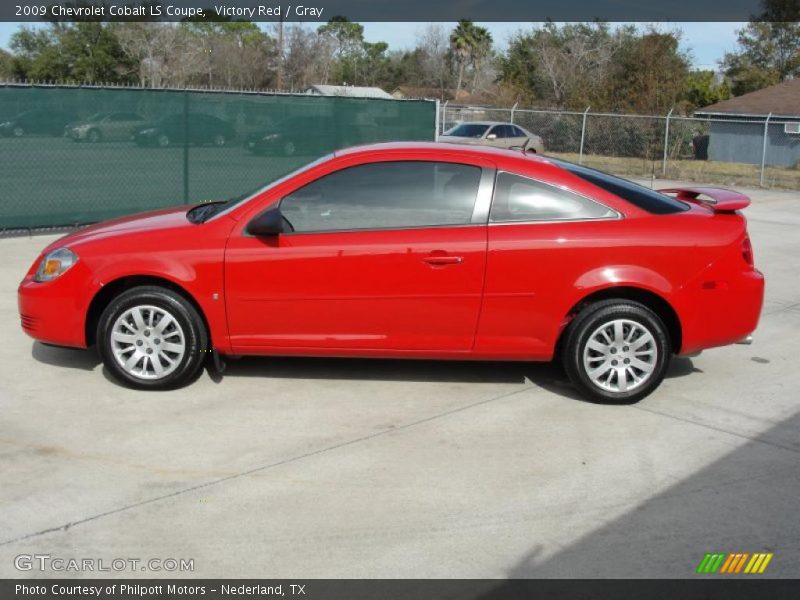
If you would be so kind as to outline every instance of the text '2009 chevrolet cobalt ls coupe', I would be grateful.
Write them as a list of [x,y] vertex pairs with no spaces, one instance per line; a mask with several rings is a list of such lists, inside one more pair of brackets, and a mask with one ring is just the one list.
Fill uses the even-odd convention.
[[636,401],[660,385],[672,354],[688,354],[745,339],[756,328],[763,299],[763,276],[755,268],[745,220],[739,213],[750,201],[735,191],[712,188],[685,188],[656,192],[602,172],[517,151],[428,143],[393,143],[359,147],[331,154],[239,200],[167,209],[101,223],[72,233],[47,247],[31,267],[18,290],[23,330],[44,343],[83,348],[96,344],[108,370],[124,384],[146,389],[177,387],[193,379],[211,350],[222,355],[285,355],[547,361],[559,356],[573,384],[587,397],[603,401]]

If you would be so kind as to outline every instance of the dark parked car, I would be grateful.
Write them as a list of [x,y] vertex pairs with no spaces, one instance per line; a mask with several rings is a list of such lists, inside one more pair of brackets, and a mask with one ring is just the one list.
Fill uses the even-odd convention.
[[316,155],[331,151],[335,148],[345,147],[369,141],[375,136],[365,135],[370,125],[342,123],[330,116],[318,115],[302,116],[296,115],[279,122],[272,127],[248,134],[245,144],[246,149],[257,155],[276,155],[291,156],[297,154]]
[[92,143],[103,141],[120,141],[129,140],[134,132],[142,125],[144,118],[136,113],[128,112],[101,112],[91,116],[85,120],[69,124],[65,129],[65,134],[76,142],[85,141]]
[[29,134],[52,135],[62,135],[66,124],[72,120],[71,116],[64,111],[54,110],[30,110],[22,113],[0,124],[0,135],[5,136],[22,137]]
[[204,114],[188,114],[188,124],[183,114],[172,114],[164,117],[152,123],[144,125],[135,132],[133,138],[136,144],[142,146],[149,146],[166,147],[176,144],[210,144],[220,147],[230,142],[236,136],[233,127],[228,123],[218,118]]

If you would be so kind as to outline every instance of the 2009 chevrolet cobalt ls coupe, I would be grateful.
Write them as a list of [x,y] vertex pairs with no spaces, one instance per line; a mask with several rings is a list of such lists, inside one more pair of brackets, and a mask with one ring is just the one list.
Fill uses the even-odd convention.
[[44,249],[20,284],[19,303],[23,330],[44,343],[84,348],[96,344],[108,370],[123,383],[145,389],[176,387],[193,379],[211,350],[222,355],[287,355],[548,361],[559,355],[572,382],[586,397],[603,401],[635,401],[653,391],[663,378],[672,354],[687,354],[745,339],[756,328],[763,299],[763,275],[755,269],[744,217],[738,213],[750,200],[734,191],[711,188],[687,188],[657,192],[595,170],[517,151],[429,143],[394,143],[353,148],[327,156],[239,200],[162,210],[98,224],[70,234]]

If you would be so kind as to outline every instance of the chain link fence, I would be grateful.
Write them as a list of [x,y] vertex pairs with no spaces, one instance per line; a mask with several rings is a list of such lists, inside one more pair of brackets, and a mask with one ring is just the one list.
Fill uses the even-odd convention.
[[436,120],[436,103],[429,101],[387,100],[290,94],[72,86],[0,84],[0,230],[80,224],[171,205],[229,198],[263,185],[334,149],[362,143],[393,140],[433,140]]
[[668,115],[660,116],[567,111],[535,110],[512,108],[453,106],[446,103],[441,105],[440,123],[443,132],[461,122],[488,121],[511,122],[542,138],[547,154],[631,178],[685,180],[733,186],[757,186],[800,189],[800,116],[793,118],[731,116],[715,115],[688,117]]

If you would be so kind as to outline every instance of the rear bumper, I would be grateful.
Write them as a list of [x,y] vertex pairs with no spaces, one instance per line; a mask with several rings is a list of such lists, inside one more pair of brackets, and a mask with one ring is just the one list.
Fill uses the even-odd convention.
[[683,341],[680,354],[685,355],[694,353],[704,349],[738,343],[747,343],[758,324],[763,303],[765,281],[763,274],[756,269],[739,273],[734,277],[729,277],[705,280],[691,293],[684,298],[686,306],[685,312],[688,316],[683,322]]

